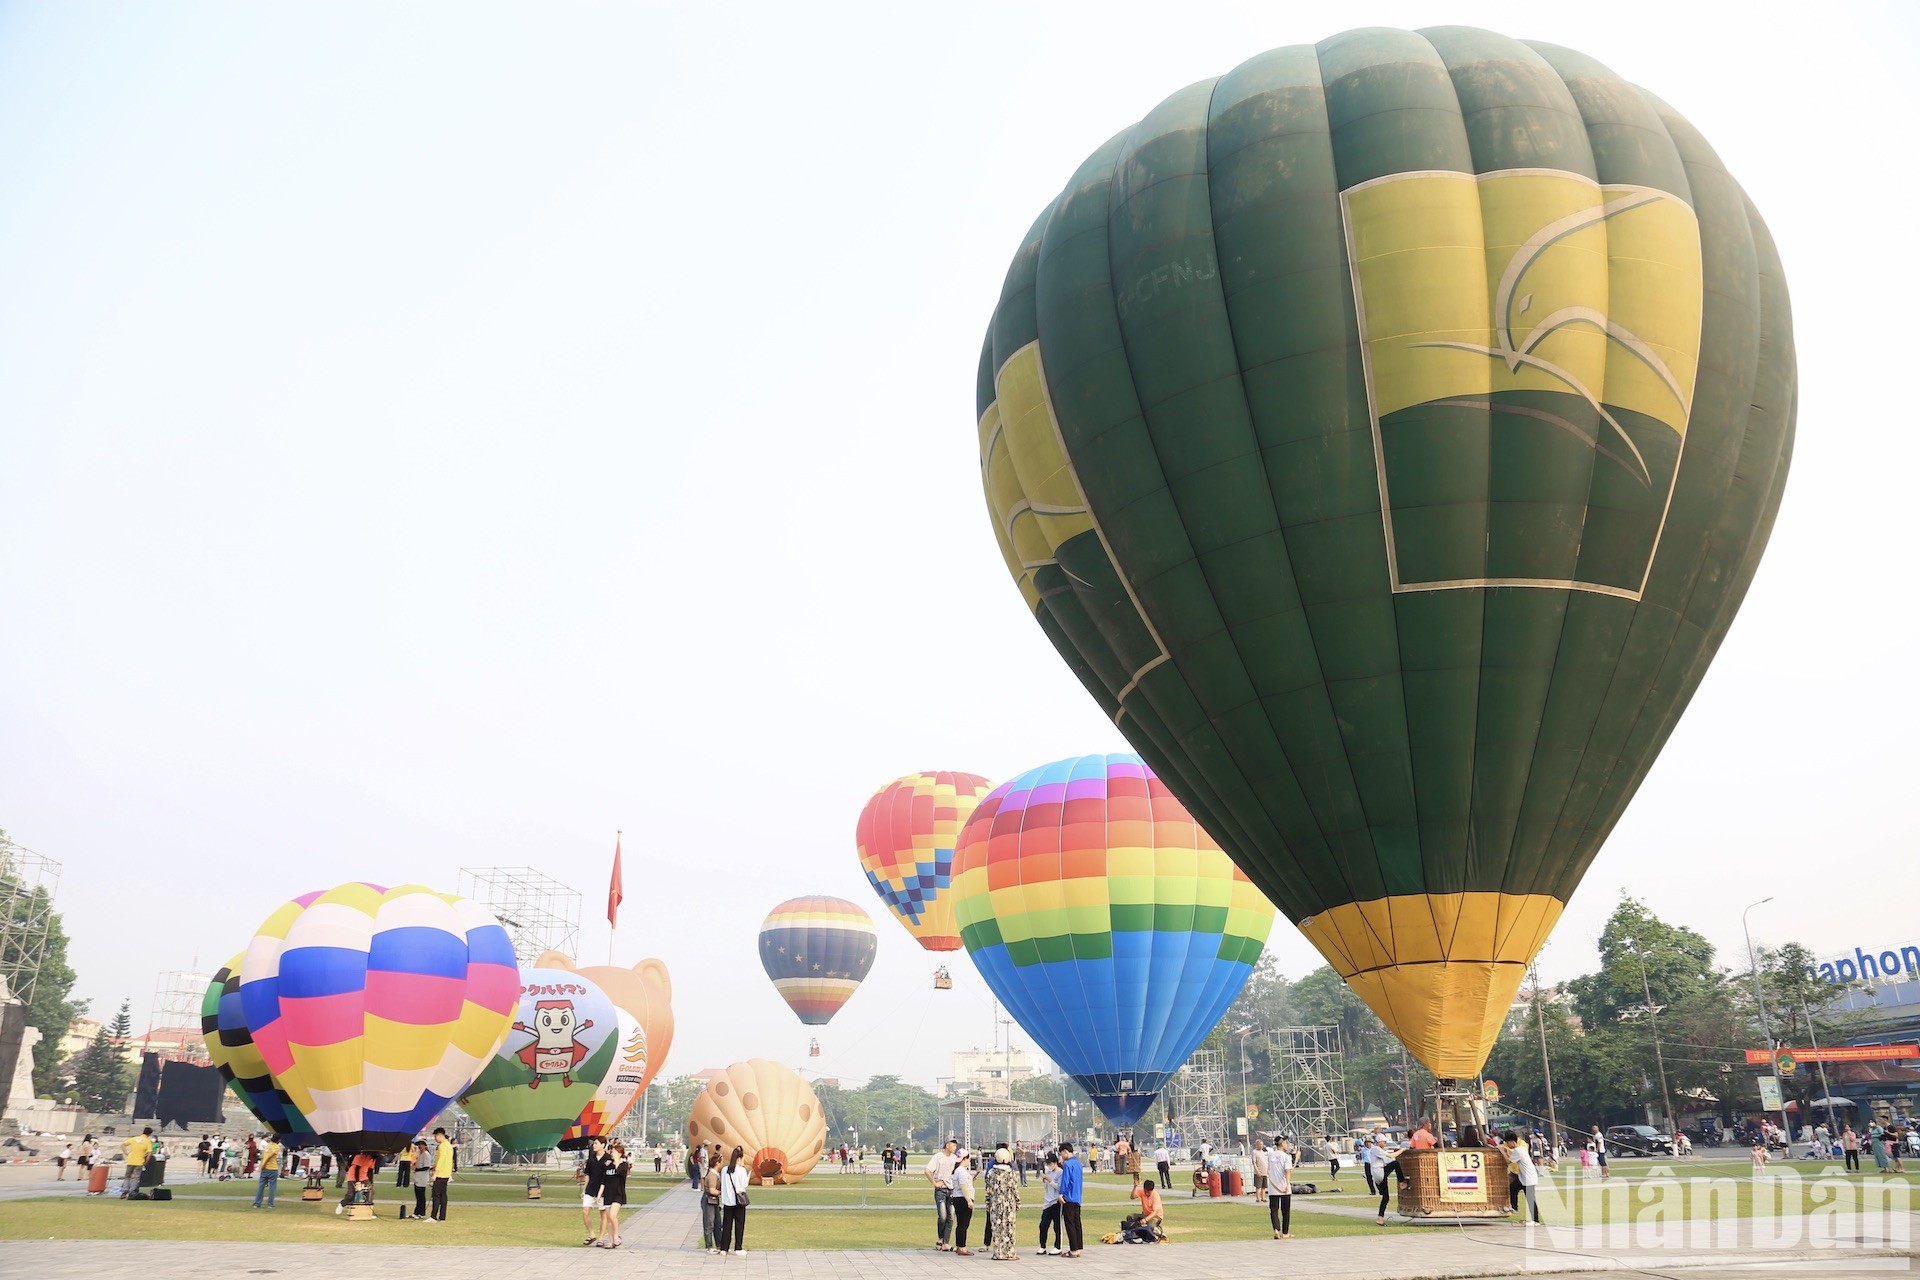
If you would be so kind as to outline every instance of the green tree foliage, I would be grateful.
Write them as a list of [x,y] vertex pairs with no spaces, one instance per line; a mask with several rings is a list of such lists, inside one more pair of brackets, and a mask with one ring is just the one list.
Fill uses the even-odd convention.
[[[0,965],[10,971],[29,958],[25,952],[30,945],[40,950],[39,972],[28,1014],[28,1025],[39,1030],[42,1038],[33,1051],[33,1088],[37,1096],[62,1096],[64,1079],[59,1045],[75,1017],[86,1011],[86,1002],[69,999],[78,976],[68,962],[68,939],[59,913],[51,911],[51,903],[45,888],[35,888],[29,914],[49,913],[50,924],[44,938],[19,936],[11,932],[0,935]],[[18,885],[14,846],[4,831],[0,829],[0,882],[10,891]]]
[[702,1082],[692,1075],[682,1075],[666,1080],[656,1080],[650,1089],[649,1124],[654,1132],[684,1139],[693,1104],[704,1086]]
[[72,1095],[87,1111],[115,1114],[122,1113],[128,1104],[137,1076],[136,1067],[125,1057],[125,1049],[131,1042],[130,1002],[124,1001],[118,1013],[79,1056],[75,1065]]
[[[1722,977],[1715,967],[1713,947],[1697,931],[1658,920],[1641,902],[1624,895],[1597,940],[1602,968],[1568,983],[1575,1012],[1589,1028],[1617,1021],[1623,1011],[1648,1004],[1646,992],[1650,989],[1653,1004],[1667,1005],[1721,984]],[[1642,985],[1642,960],[1645,966],[1646,982]]]

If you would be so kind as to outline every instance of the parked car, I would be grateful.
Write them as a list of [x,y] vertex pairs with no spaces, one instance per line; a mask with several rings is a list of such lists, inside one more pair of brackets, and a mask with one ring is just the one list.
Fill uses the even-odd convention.
[[1670,1137],[1650,1125],[1615,1125],[1605,1131],[1608,1154],[1618,1156],[1639,1156],[1674,1155],[1674,1147]]

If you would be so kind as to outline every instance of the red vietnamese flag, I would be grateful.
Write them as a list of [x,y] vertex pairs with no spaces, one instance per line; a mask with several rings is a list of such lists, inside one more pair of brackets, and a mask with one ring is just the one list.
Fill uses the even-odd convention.
[[617,832],[615,853],[608,892],[607,915],[610,927],[616,926],[617,910],[623,899],[621,848],[620,834]]

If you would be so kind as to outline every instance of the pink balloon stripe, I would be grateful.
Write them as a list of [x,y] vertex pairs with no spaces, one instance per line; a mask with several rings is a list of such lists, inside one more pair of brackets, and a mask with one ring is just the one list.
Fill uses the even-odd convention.
[[366,977],[365,1012],[401,1024],[421,1026],[438,1025],[458,1020],[467,994],[467,982],[463,979],[408,973],[368,970]]
[[333,1045],[364,1034],[365,997],[363,992],[356,991],[326,996],[294,998],[282,998],[279,1025],[285,1028],[285,1039],[304,1045],[315,1046]]
[[292,1059],[285,1030],[285,1019],[276,1017],[272,1023],[250,1032],[255,1044],[259,1049],[270,1074],[278,1075],[286,1072],[292,1067]]
[[517,1008],[520,999],[521,979],[519,969],[502,965],[482,963],[470,963],[465,988],[465,999],[486,1010],[498,1013],[506,1013]]

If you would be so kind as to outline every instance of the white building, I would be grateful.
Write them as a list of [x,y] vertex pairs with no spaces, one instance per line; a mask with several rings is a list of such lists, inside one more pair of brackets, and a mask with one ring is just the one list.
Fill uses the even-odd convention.
[[1011,1083],[1034,1078],[1044,1074],[1041,1057],[1030,1050],[976,1049],[951,1053],[951,1077],[942,1081],[942,1096],[955,1097],[977,1091],[989,1098],[1007,1100]]

